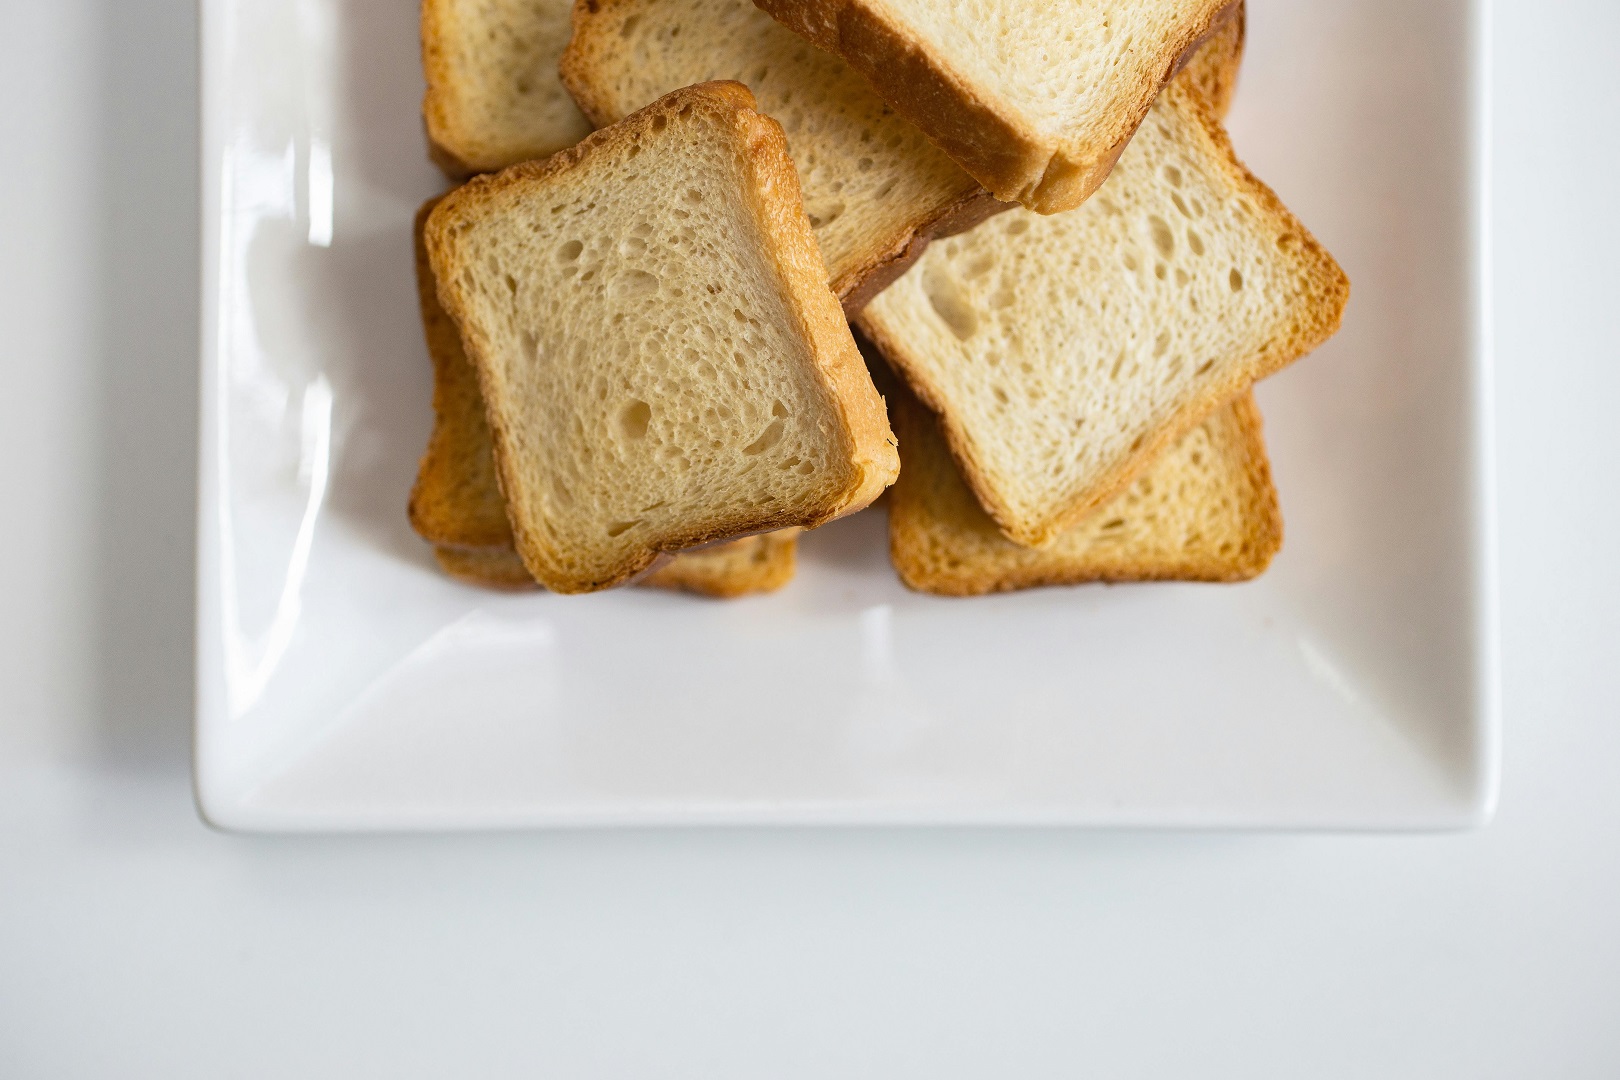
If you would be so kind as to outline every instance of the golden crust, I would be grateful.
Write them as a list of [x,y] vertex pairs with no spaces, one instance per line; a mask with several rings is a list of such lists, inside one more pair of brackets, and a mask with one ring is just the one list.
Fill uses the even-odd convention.
[[[788,531],[745,538],[704,550],[680,553],[639,580],[636,585],[686,592],[723,600],[776,591],[790,582],[796,573],[796,531]],[[474,549],[437,546],[434,556],[448,576],[467,584],[504,591],[532,591],[541,588],[511,546]]]
[[[1264,571],[1282,544],[1282,521],[1263,440],[1261,418],[1251,393],[1245,393],[1203,421],[1201,446],[1192,451],[1180,444],[1151,467],[1138,487],[1117,497],[1044,549],[1032,549],[1009,542],[975,499],[955,467],[933,416],[906,391],[895,394],[895,424],[902,440],[903,470],[889,498],[890,557],[902,581],[913,590],[948,596],[972,596],[1053,585],[1158,580],[1232,582],[1252,579]],[[1154,514],[1133,513],[1132,496],[1146,500],[1152,491],[1176,493]],[[1199,516],[1226,516],[1231,535],[1210,536],[1194,524]],[[1212,455],[1216,466],[1208,477],[1189,467],[1190,454]],[[1202,469],[1212,466],[1205,456],[1191,459]]]
[[[447,196],[428,216],[425,240],[441,303],[458,326],[486,403],[491,395],[491,344],[476,324],[469,324],[458,283],[462,264],[457,242],[460,231],[508,189],[537,189],[619,141],[637,141],[665,128],[671,118],[699,108],[711,110],[743,135],[753,184],[748,193],[763,230],[775,242],[768,250],[786,284],[791,309],[824,378],[831,404],[841,419],[851,466],[848,486],[840,496],[812,512],[783,511],[755,522],[751,532],[767,532],[789,527],[812,527],[867,506],[895,478],[900,463],[880,400],[872,388],[839,307],[826,283],[825,269],[802,206],[797,178],[780,125],[754,111],[752,94],[739,82],[713,82],[682,88],[543,161],[528,162],[492,175],[480,176]],[[532,574],[554,592],[589,592],[620,585],[650,569],[662,554],[656,549],[626,559],[604,580],[575,579],[555,569],[547,540],[532,523],[513,520],[514,544]],[[492,424],[494,461],[503,492],[509,490],[518,467],[510,433]],[[666,539],[667,550],[678,551],[736,537],[700,523],[687,534]]]
[[443,197],[438,196],[425,203],[417,213],[415,224],[416,269],[419,304],[427,346],[434,369],[434,424],[409,500],[408,515],[415,532],[436,546],[469,549],[494,548],[511,550],[512,534],[496,479],[484,406],[474,371],[463,350],[459,332],[439,302],[423,236],[427,218]]
[[496,547],[476,549],[456,548],[442,545],[435,547],[435,556],[442,570],[449,576],[463,583],[496,590],[517,592],[538,590],[539,586],[513,549]]
[[999,200],[1019,202],[1038,213],[1049,214],[1074,209],[1102,184],[1158,94],[1222,19],[1230,0],[1198,0],[1178,39],[1167,49],[1157,74],[1124,89],[1119,114],[1108,127],[1077,143],[1042,133],[954,67],[887,14],[882,4],[867,0],[756,0],[757,5],[801,36],[848,61],[898,113],[917,126]]
[[1174,80],[1199,92],[1215,117],[1223,121],[1229,112],[1236,88],[1246,42],[1246,6],[1242,0],[1237,0],[1213,29],[1201,45],[1189,58]]
[[797,531],[784,531],[745,538],[700,551],[683,553],[647,575],[638,584],[724,599],[777,591],[792,580],[796,572]]

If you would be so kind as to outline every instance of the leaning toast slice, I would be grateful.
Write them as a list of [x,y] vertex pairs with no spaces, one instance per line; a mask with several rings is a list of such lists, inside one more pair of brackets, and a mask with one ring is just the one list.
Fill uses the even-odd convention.
[[1005,539],[961,479],[933,417],[911,395],[901,392],[892,399],[903,470],[889,497],[890,556],[902,580],[916,591],[964,597],[1043,586],[1103,581],[1187,580],[1233,582],[1261,574],[1281,545],[1282,522],[1262,438],[1260,415],[1249,392],[1214,412],[1166,452],[1126,490],[1059,535],[1050,546],[1034,550]]
[[886,417],[826,279],[779,125],[755,111],[750,93],[738,83],[712,83],[682,89],[549,159],[480,178],[450,195],[430,214],[425,237],[439,293],[477,370],[491,428],[495,462],[518,552],[537,581],[556,592],[584,592],[620,584],[651,566],[660,554],[779,528],[816,525],[867,505],[893,480],[899,465]]
[[760,7],[815,44],[846,59],[898,113],[916,125],[995,196],[1047,214],[1073,209],[1099,187],[1155,99],[1180,66],[1228,14],[1228,0],[1098,0],[1082,4],[1044,0],[755,0]]
[[[417,213],[415,232],[416,266],[420,310],[434,374],[434,424],[409,501],[409,516],[414,529],[433,545],[442,570],[458,580],[490,588],[516,590],[537,588],[537,583],[516,553],[504,502],[496,480],[491,437],[475,373],[464,352],[458,331],[439,303],[424,238],[426,220],[443,196],[430,199]],[[793,579],[796,563],[797,530],[789,529],[679,554],[640,580],[640,584],[728,598],[778,589]]]
[[858,322],[924,402],[941,415],[948,443],[969,485],[1009,539],[1028,546],[1043,546],[1124,488],[1152,459],[1246,387],[1309,351],[1338,329],[1349,285],[1336,263],[1266,187],[1243,168],[1198,92],[1178,82],[1166,90],[1106,185],[1078,211],[1047,217],[1018,210],[933,246],[907,274],[864,309]]
[[782,123],[798,172],[806,208],[835,291],[852,311],[899,274],[930,237],[961,230],[1004,208],[914,127],[892,111],[858,73],[837,57],[812,47],[745,0],[595,0],[575,8],[573,36],[561,60],[562,80],[594,124],[609,125],[675,88],[722,77],[747,83],[765,113]]

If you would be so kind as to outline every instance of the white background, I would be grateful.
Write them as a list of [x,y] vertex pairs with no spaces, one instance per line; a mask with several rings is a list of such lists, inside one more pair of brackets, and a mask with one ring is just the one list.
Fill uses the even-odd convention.
[[1495,220],[1506,728],[1505,778],[1499,819],[1481,834],[1429,837],[937,832],[686,832],[373,839],[251,839],[212,834],[196,820],[189,793],[197,290],[195,10],[182,0],[2,0],[0,15],[0,651],[0,1077],[882,1076],[1620,1077],[1620,447],[1620,127],[1620,80],[1612,61],[1620,14],[1612,0],[1497,0]]

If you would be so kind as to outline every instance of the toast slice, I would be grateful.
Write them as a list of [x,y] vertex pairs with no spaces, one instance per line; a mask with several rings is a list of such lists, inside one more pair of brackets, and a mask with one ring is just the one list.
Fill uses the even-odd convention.
[[454,180],[543,157],[574,144],[592,130],[558,80],[556,65],[569,36],[570,0],[421,0],[421,46],[426,88],[422,109],[432,158]]
[[996,197],[1047,214],[1074,209],[1099,187],[1163,87],[1230,11],[1227,0],[1101,0],[1084,4],[1029,0],[756,0],[759,6],[811,42],[846,59],[898,113],[916,125]]
[[1003,537],[961,478],[934,418],[911,395],[901,392],[892,399],[903,470],[888,499],[891,559],[904,584],[915,590],[949,596],[971,596],[1051,585],[1154,580],[1241,581],[1260,575],[1281,546],[1282,521],[1263,441],[1260,415],[1250,391],[1212,413],[1156,461],[1131,487],[1062,533],[1045,549],[1020,546]]
[[491,429],[496,470],[520,557],[539,582],[556,592],[589,592],[624,582],[651,566],[660,554],[786,527],[812,527],[870,504],[898,473],[898,458],[884,411],[826,279],[779,124],[759,114],[745,86],[721,82],[683,88],[552,158],[477,179],[445,198],[429,217],[424,238],[439,294],[477,371]]
[[[796,530],[784,530],[681,553],[639,580],[639,585],[693,593],[714,598],[727,599],[779,590],[791,581],[796,571]],[[435,555],[442,569],[454,579],[482,587],[510,591],[525,591],[540,588],[512,547],[468,549],[436,546]]]
[[810,47],[747,0],[593,0],[575,7],[573,36],[561,60],[561,79],[593,123],[604,127],[682,85],[729,77],[748,84],[764,112],[782,123],[799,176],[805,205],[835,292],[852,311],[901,273],[930,237],[965,229],[1004,207],[877,96],[863,78],[836,56]]
[[[426,220],[443,196],[428,200],[417,213],[415,225],[416,271],[420,309],[435,379],[434,424],[409,501],[409,516],[414,529],[434,546],[437,560],[448,575],[468,583],[504,590],[534,589],[539,586],[516,553],[504,500],[497,485],[490,432],[476,375],[463,350],[458,331],[439,303],[424,240]],[[778,589],[792,580],[796,565],[797,530],[790,529],[678,554],[638,583],[728,598]]]
[[1229,112],[1235,92],[1246,42],[1246,5],[1244,0],[1237,0],[1214,30],[1189,58],[1175,80],[1198,91],[1216,118],[1224,120]]
[[1270,191],[1243,168],[1197,90],[1178,82],[1166,90],[1102,191],[1073,213],[1046,217],[1019,209],[928,249],[916,266],[863,310],[858,323],[926,404],[941,416],[949,445],[969,485],[1008,538],[1028,546],[1045,545],[1128,485],[1145,466],[1221,404],[1321,343],[1338,328],[1350,287],[1340,268]]

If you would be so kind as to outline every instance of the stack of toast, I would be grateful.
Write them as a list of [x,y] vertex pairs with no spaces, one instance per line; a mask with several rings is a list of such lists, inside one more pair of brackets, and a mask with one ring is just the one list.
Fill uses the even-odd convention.
[[[1245,580],[1262,572],[1281,545],[1282,523],[1251,387],[1335,333],[1348,297],[1347,278],[1307,230],[1237,159],[1221,125],[1236,83],[1246,28],[1242,0],[1101,0],[1077,6],[1026,0],[530,0],[423,0],[424,115],[432,156],[460,186],[423,207],[416,226],[422,316],[435,372],[435,426],[410,500],[410,519],[451,576],[488,587],[587,592],[632,583],[731,597],[779,588],[793,577],[798,532],[870,506],[887,488],[891,560],[908,587],[954,597],[1087,580]],[[869,372],[851,326],[883,360]]]

